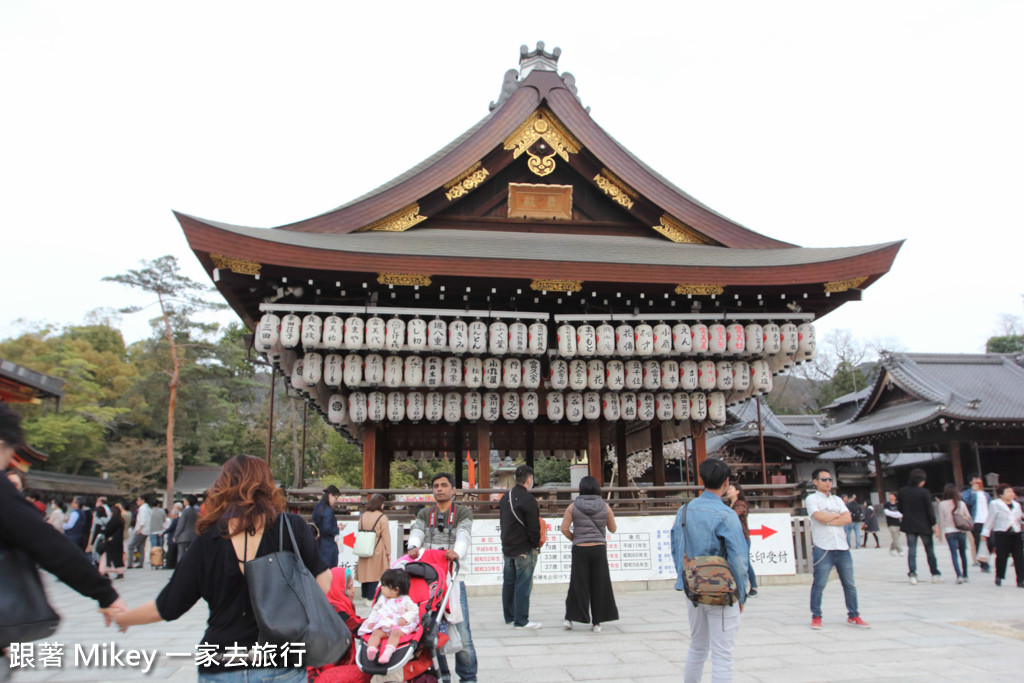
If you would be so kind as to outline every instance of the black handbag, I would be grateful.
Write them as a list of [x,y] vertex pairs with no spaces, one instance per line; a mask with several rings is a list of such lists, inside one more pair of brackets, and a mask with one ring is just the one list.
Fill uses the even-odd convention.
[[[245,574],[250,600],[260,633],[259,642],[279,645],[303,643],[305,648],[304,665],[315,668],[336,663],[346,654],[351,643],[351,633],[347,626],[331,605],[314,577],[302,561],[291,525],[283,512],[279,517],[279,551],[245,562]],[[293,551],[283,550],[284,527],[287,527]]]
[[1,548],[0,553],[0,649],[6,648],[13,642],[29,642],[49,637],[56,631],[61,618],[49,604],[43,588],[37,567],[28,554],[17,548]]

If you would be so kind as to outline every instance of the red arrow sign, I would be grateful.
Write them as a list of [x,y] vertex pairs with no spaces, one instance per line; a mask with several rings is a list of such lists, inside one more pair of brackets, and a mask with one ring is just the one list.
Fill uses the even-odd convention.
[[351,533],[344,536],[342,540],[344,544],[350,548],[354,548],[355,538],[355,533]]
[[762,540],[766,539],[770,536],[778,532],[770,528],[762,525],[759,529],[750,529],[749,532],[751,536],[761,536]]

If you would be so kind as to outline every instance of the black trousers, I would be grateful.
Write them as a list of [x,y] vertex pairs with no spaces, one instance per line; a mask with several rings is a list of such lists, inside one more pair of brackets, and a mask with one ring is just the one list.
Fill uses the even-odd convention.
[[996,577],[1001,580],[1005,577],[1009,556],[1013,557],[1016,574],[1016,581],[1018,585],[1024,584],[1024,544],[1020,533],[1011,530],[1009,531],[997,531],[992,534],[996,555]]
[[565,619],[575,622],[599,624],[618,619],[618,612],[614,597],[608,564],[606,544],[590,546],[573,546],[570,579],[566,602]]

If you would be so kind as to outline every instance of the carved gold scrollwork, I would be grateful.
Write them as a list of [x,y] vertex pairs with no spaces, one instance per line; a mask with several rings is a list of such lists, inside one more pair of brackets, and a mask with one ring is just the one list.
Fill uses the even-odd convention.
[[382,284],[408,286],[430,286],[431,282],[430,275],[426,274],[404,273],[383,273],[378,273],[377,283]]
[[447,191],[445,196],[450,201],[466,195],[470,192],[478,187],[488,177],[489,172],[486,168],[482,167],[481,162],[478,162],[443,187]]
[[390,231],[397,232],[404,231],[428,218],[419,214],[420,209],[418,204],[414,203],[366,226],[360,229],[359,232],[368,231]]
[[219,254],[209,254],[215,268],[220,269],[227,269],[235,273],[241,274],[256,275],[260,275],[261,264],[255,262],[239,259],[227,257]]
[[616,202],[627,209],[631,209],[634,204],[634,200],[637,196],[636,192],[619,180],[606,169],[602,169],[602,171],[595,176],[593,180],[602,191]]
[[866,281],[869,277],[865,276],[863,277],[834,281],[824,283],[824,291],[831,293],[838,293],[847,291],[858,287]]
[[[581,145],[561,124],[551,112],[542,108],[537,110],[520,125],[504,142],[504,150],[513,150],[513,157],[517,158],[525,152],[529,155],[528,167],[535,174],[542,177],[551,173],[555,168],[556,163],[554,158],[556,154],[568,162],[570,153],[578,155]],[[530,151],[531,146],[540,139],[550,146],[552,153],[542,157]]]
[[567,292],[578,292],[582,290],[582,285],[583,281],[579,280],[545,279],[534,278],[531,282],[531,290],[540,291]]
[[720,295],[724,293],[724,286],[713,284],[693,284],[685,283],[677,285],[674,291],[678,295],[699,295],[703,296],[712,295]]
[[687,227],[667,214],[661,216],[659,225],[652,226],[654,230],[665,236],[674,242],[681,243],[706,244],[710,244],[709,240],[703,236]]

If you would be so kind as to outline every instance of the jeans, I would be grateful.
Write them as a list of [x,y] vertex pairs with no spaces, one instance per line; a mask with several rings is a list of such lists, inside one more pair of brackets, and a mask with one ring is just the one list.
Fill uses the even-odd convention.
[[917,550],[917,540],[919,537],[924,548],[930,572],[932,576],[937,576],[942,575],[938,569],[933,544],[933,537],[929,534],[914,534],[906,532],[908,549],[908,576],[916,576],[917,572],[916,554]]
[[256,668],[252,669],[239,668],[215,673],[204,673],[200,671],[198,678],[198,683],[307,683],[307,672],[305,668]]
[[966,577],[968,567],[966,549],[966,532],[957,532],[955,533],[946,533],[945,537],[951,553],[952,558],[952,562],[957,578]]
[[854,581],[852,557],[849,550],[824,550],[814,545],[812,555],[814,565],[810,604],[812,617],[822,617],[821,607],[822,595],[832,568],[836,568],[843,590],[849,618],[859,616],[856,587]]
[[[859,523],[854,522],[844,526],[844,531],[848,545],[852,548],[860,548],[860,541],[858,531]],[[852,534],[852,540],[850,539]]]
[[748,571],[749,589],[756,589],[757,587],[755,572],[752,565],[749,555],[751,543],[750,539],[746,538],[747,549],[748,553]]
[[477,659],[472,639],[468,606],[465,583],[460,581],[459,585],[460,593],[460,604],[464,620],[454,625],[458,632],[464,648],[455,654],[455,669],[462,683],[475,683],[477,679]]
[[712,665],[711,676],[712,683],[731,683],[733,679],[733,652],[740,622],[740,608],[737,603],[731,606],[695,605],[686,598],[687,613],[690,629],[690,642],[684,670],[684,683],[699,683],[702,677],[703,667],[710,651]]
[[512,623],[516,626],[525,626],[529,621],[529,613],[530,599],[533,583],[533,576],[539,553],[535,551],[531,551],[515,557],[505,556],[503,577],[502,600],[505,624]]

